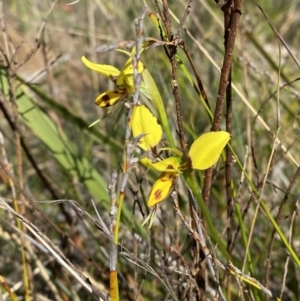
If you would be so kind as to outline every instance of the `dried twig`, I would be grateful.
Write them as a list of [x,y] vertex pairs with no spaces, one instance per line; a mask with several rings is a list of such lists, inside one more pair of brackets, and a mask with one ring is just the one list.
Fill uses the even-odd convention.
[[[225,52],[222,66],[218,92],[216,101],[216,105],[212,127],[212,131],[218,131],[220,127],[220,123],[222,118],[224,98],[225,96],[228,84],[232,61],[233,52],[240,19],[242,11],[243,0],[228,0],[222,8],[224,13],[224,19],[230,18],[226,23],[229,27],[224,30],[228,33],[227,37],[225,47]],[[204,200],[207,205],[209,200],[212,182],[213,168],[209,168],[205,173],[205,177],[202,194]]]

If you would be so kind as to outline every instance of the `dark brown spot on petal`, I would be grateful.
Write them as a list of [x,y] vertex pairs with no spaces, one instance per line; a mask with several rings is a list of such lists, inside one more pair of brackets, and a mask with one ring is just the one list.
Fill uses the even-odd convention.
[[159,200],[161,197],[162,192],[160,188],[159,190],[155,191],[154,196],[156,200]]
[[102,96],[101,99],[103,102],[106,102],[110,100],[110,96],[106,94]]
[[105,108],[111,106],[110,102],[108,101],[110,100],[105,100],[107,101],[102,101],[100,105],[100,107]]

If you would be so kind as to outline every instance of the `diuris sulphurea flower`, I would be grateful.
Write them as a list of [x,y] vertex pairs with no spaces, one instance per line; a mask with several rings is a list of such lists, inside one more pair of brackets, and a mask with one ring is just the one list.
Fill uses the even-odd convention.
[[[110,65],[105,65],[94,63],[85,58],[85,56],[82,56],[82,60],[85,65],[90,69],[97,72],[110,79],[115,85],[116,89],[106,91],[100,94],[95,101],[95,104],[100,107],[104,108],[112,106],[119,100],[129,97],[134,91],[134,82],[133,75],[134,71],[132,63],[132,56],[129,52],[130,57],[126,62],[121,70],[121,71],[115,67]],[[144,65],[140,62],[138,62],[137,72],[142,73],[144,69]]]
[[[214,165],[217,161],[230,138],[229,132],[220,131],[216,132],[211,132],[203,134],[193,142],[188,153],[191,163],[183,162],[181,151],[168,148],[163,148],[162,151],[167,149],[176,155],[157,161],[147,158],[143,158],[139,161],[147,167],[162,172],[160,176],[153,185],[149,195],[147,205],[151,207],[160,203],[166,199],[175,183],[176,179],[181,173],[189,168],[201,170],[204,170]],[[162,131],[161,127],[157,122],[156,117],[143,105],[134,107],[131,122],[131,128],[134,137],[143,134],[143,138],[139,140],[139,145],[143,150],[153,152],[160,141],[162,137]]]

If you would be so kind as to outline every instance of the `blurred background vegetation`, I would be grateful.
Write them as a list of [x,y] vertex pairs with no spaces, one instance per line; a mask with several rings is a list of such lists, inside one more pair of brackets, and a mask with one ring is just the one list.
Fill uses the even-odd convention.
[[[14,175],[14,183],[8,180],[9,176],[2,170],[0,186],[1,199],[11,206],[13,199],[18,200],[22,215],[44,233],[97,288],[106,294],[109,287],[109,240],[94,224],[97,215],[91,201],[92,198],[103,220],[109,225],[109,201],[106,187],[113,169],[121,170],[126,119],[122,117],[115,130],[116,111],[93,127],[87,126],[104,115],[103,110],[95,106],[94,101],[99,93],[113,88],[110,81],[86,68],[81,61],[82,54],[92,61],[122,67],[126,58],[124,54],[113,51],[103,53],[95,52],[96,47],[136,39],[134,20],[141,15],[144,4],[140,1],[121,1],[81,0],[71,5],[67,1],[31,0],[15,1],[2,1],[1,68],[1,132],[3,136],[1,161]],[[275,34],[254,2],[245,1],[233,59],[233,119],[232,146],[242,162],[247,155],[245,167],[253,184],[258,187],[267,171],[269,176],[261,196],[275,218],[282,203],[282,211],[278,220],[279,226],[291,243],[296,253],[300,253],[299,217],[291,218],[297,209],[300,187],[296,176],[291,191],[287,191],[299,166],[299,81],[291,83],[299,77],[299,68],[287,50],[279,44]],[[192,239],[174,212],[171,201],[165,201],[151,230],[141,227],[143,217],[140,211],[147,214],[146,197],[157,174],[144,175],[145,170],[139,166],[130,174],[121,229],[119,266],[121,300],[174,300],[170,291],[180,300],[198,300],[193,278]],[[194,0],[186,22],[183,37],[203,84],[213,111],[217,94],[224,51],[223,13],[213,0]],[[291,259],[286,266],[288,254],[280,239],[272,233],[273,228],[263,212],[259,211],[250,248],[254,270],[253,276],[278,296],[285,282],[282,300],[299,300],[299,268]],[[32,288],[32,300],[93,300],[92,296],[63,268],[31,239],[31,243],[25,247],[30,273],[29,277]],[[15,227],[16,218],[1,208],[0,215],[0,275],[21,300],[24,292],[21,255],[22,236]],[[294,55],[298,58],[300,35],[300,3],[296,1],[261,1],[256,1],[263,9]],[[179,82],[182,99],[182,114],[189,144],[202,133],[210,130],[209,118],[201,101],[181,70],[179,70]],[[142,56],[143,62],[155,80],[164,101],[170,122],[176,135],[176,118],[172,93],[169,62],[162,47],[148,49]],[[224,186],[224,172],[219,170],[215,175],[209,209],[214,226],[226,241],[226,198]],[[266,300],[267,296],[253,288],[228,277],[220,271],[220,282],[227,300]],[[240,183],[242,175],[240,168],[233,162],[232,171],[233,182],[239,193],[236,199],[243,211],[246,207],[244,226],[249,233],[256,205],[250,202],[252,192],[247,182]],[[286,85],[280,92],[280,129],[271,170],[267,168],[277,127],[276,104],[278,86]],[[242,270],[246,247],[239,232],[233,252],[234,265]],[[179,181],[176,187],[183,214],[188,212],[187,192],[183,182]],[[188,1],[168,1],[170,10],[178,19],[183,13]],[[145,15],[143,36],[160,39],[158,31]],[[207,277],[207,300],[214,300],[215,285],[208,272]],[[192,70],[183,52],[178,52],[191,75]],[[137,197],[141,207],[136,207],[134,194],[129,190],[140,191]],[[146,262],[157,274],[146,273]],[[172,25],[175,32],[179,24],[172,18]],[[196,176],[201,184],[203,175],[200,171]],[[148,0],[149,7],[155,12],[155,5]],[[270,241],[274,238],[274,243],[268,256]],[[235,216],[234,231],[239,227]],[[81,205],[81,211],[73,202]],[[11,191],[16,188],[16,197]],[[42,273],[42,265],[47,276]],[[289,233],[292,221],[291,238]]]

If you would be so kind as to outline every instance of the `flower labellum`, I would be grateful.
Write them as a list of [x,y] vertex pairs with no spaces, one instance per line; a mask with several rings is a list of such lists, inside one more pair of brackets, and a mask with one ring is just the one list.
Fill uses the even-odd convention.
[[175,173],[163,172],[153,186],[149,195],[148,202],[148,206],[151,207],[163,201],[169,194],[179,174]]

